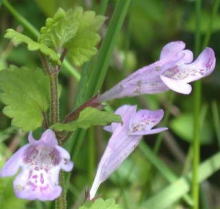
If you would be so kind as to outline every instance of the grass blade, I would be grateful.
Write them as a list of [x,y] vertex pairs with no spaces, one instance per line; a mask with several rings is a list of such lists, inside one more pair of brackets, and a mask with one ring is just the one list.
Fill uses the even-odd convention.
[[[139,148],[144,155],[150,163],[152,163],[156,169],[160,172],[163,177],[171,183],[178,179],[178,178],[171,169],[168,168],[163,161],[160,160],[156,155],[146,144],[142,143],[140,143]],[[188,205],[192,205],[192,201],[190,197],[188,195],[184,195],[184,200]]]
[[[179,178],[179,179],[149,199],[145,202],[143,204],[143,209],[153,209],[151,208],[160,209],[165,209],[171,206],[182,197],[190,191],[190,182],[192,178],[192,173],[190,173],[184,177]],[[208,159],[199,166],[197,184],[202,182],[208,178],[214,173],[218,170],[220,169],[220,152],[219,152]]]
[[117,36],[121,28],[128,10],[131,0],[125,0],[127,1],[119,0],[118,0],[114,11],[106,34],[98,54],[94,61],[95,62],[92,62],[84,68],[82,76],[83,76],[83,79],[80,86],[83,86],[83,88],[78,88],[81,89],[77,98],[76,106],[78,106],[84,102],[90,97],[94,95],[101,87],[103,83],[110,63],[111,57],[116,41]]
[[[193,209],[199,209],[199,187],[198,178],[199,174],[198,172],[200,160],[200,137],[201,133],[200,124],[201,117],[200,119],[201,109],[201,90],[202,86],[201,85],[201,81],[197,81],[194,86],[195,86],[193,98],[193,108],[194,112],[193,123],[193,133],[192,150],[193,154],[192,163],[193,170],[192,177],[192,197],[194,204],[192,205],[194,205]],[[195,53],[197,56],[201,47],[201,1],[203,0],[196,0],[195,5],[196,22],[195,45]]]
[[218,107],[216,102],[213,102],[212,105],[212,111],[213,119],[215,130],[217,137],[219,147],[220,149],[220,128],[219,130],[220,126],[220,121]]

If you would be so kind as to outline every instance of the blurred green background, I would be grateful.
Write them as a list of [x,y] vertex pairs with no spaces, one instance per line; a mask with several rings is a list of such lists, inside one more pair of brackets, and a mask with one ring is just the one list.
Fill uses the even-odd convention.
[[[158,59],[162,47],[167,43],[174,40],[183,40],[189,49],[194,50],[195,40],[195,0],[132,0],[122,28],[116,42],[107,75],[101,91],[107,90],[131,72]],[[180,177],[191,169],[191,156],[189,151],[193,130],[193,94],[187,96],[174,93],[170,91],[166,93],[155,95],[144,95],[139,97],[118,99],[110,102],[111,107],[115,109],[122,104],[137,104],[139,108],[145,108],[154,109],[161,108],[170,113],[166,118],[165,126],[169,127],[169,131],[161,135],[162,143],[157,156]],[[219,151],[220,145],[220,125],[219,121],[220,95],[220,74],[218,60],[220,53],[220,14],[217,9],[216,15],[213,15],[214,0],[203,0],[202,4],[201,29],[202,43],[209,30],[212,34],[208,46],[213,48],[216,54],[217,62],[216,68],[213,74],[202,80],[201,133],[201,157],[202,161]],[[165,187],[169,184],[162,174],[151,164],[141,150],[137,149],[126,161],[114,175],[100,187],[99,195],[105,198],[115,198],[124,209],[135,209],[144,208],[142,203]],[[73,147],[72,152],[75,168],[72,172],[68,195],[69,209],[77,209],[85,199],[85,193],[88,189],[94,177],[97,164],[106,143],[110,135],[106,133],[99,127],[95,127],[82,134],[76,133],[67,143],[66,147]],[[46,18],[53,15],[59,7],[66,9],[79,5],[86,9],[95,10],[98,14],[105,10],[106,22],[100,33],[104,37],[115,6],[116,1],[96,0],[15,0],[10,2],[15,9],[33,25],[38,29],[43,26]],[[25,65],[36,68],[41,64],[37,53],[28,52],[24,46],[15,47],[7,40],[3,38],[6,28],[12,28],[32,36],[15,18],[3,4],[0,8],[0,70],[6,69],[9,64],[20,66]],[[21,145],[26,143],[26,133],[11,126],[11,120],[0,111],[0,165]],[[53,207],[53,203],[29,202],[17,199],[14,195],[11,186],[11,179],[0,179],[0,209],[14,208],[18,209],[29,208],[43,209]],[[62,119],[72,108],[79,88],[79,82],[63,68],[60,75],[60,82],[62,89],[60,101],[61,105],[60,111]],[[220,209],[220,173],[216,172],[206,181],[201,184],[201,209]],[[143,139],[152,149],[159,140],[157,135],[147,136]],[[190,208],[182,199],[169,206],[169,209],[179,209]],[[103,7],[103,1],[108,2],[106,11]],[[83,68],[76,68],[80,74]],[[39,137],[40,129],[35,134]],[[2,111],[3,105],[0,101],[0,107]],[[76,142],[80,139],[80,144]],[[149,209],[158,209],[153,207]]]

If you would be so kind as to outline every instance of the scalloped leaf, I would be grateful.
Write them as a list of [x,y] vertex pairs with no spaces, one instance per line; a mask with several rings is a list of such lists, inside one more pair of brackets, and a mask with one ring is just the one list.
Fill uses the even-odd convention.
[[121,208],[117,203],[116,205],[115,200],[111,199],[104,200],[100,198],[96,200],[94,201],[96,202],[88,202],[84,205],[79,208],[80,209],[121,209]]
[[46,20],[46,25],[41,28],[40,33],[39,42],[44,44],[48,46],[49,47],[54,48],[58,51],[60,51],[65,44],[66,43],[72,39],[76,33],[78,29],[80,14],[80,13],[77,9],[74,13],[72,9],[71,9],[67,11],[67,12],[60,8],[59,8],[53,17]]
[[28,50],[32,51],[36,51],[38,50],[42,53],[47,56],[53,61],[59,64],[60,64],[60,59],[58,54],[53,50],[47,47],[45,44],[34,41],[29,37],[12,29],[7,29],[4,37],[11,40],[15,45],[19,45],[19,44],[23,43],[27,45]]
[[40,33],[39,42],[44,44],[60,53],[66,48],[68,52],[68,56],[74,64],[79,66],[89,60],[92,56],[96,54],[97,50],[96,45],[100,40],[100,36],[97,31],[99,30],[105,19],[104,16],[96,15],[94,11],[85,11],[80,7],[75,7],[77,8],[66,11],[59,9],[52,18],[47,18],[46,25],[42,27]]
[[[105,19],[105,17],[100,15],[96,15],[94,11],[87,11],[83,12],[81,9],[81,16],[79,20],[79,27],[77,32],[73,39],[67,44],[67,46],[69,50],[69,57],[72,61],[74,64],[79,66],[88,61],[91,57],[97,53],[97,50],[96,45],[97,45],[101,38],[97,31],[99,30],[103,23]],[[77,9],[80,11],[80,8]]]
[[21,128],[26,131],[34,130],[42,125],[43,119],[43,114],[48,110],[50,97],[49,96],[49,81],[47,76],[42,73],[39,69],[35,70],[24,67],[20,68],[12,66],[8,69],[0,72],[0,100],[7,106],[3,108],[3,113],[12,119],[12,125]]
[[64,123],[57,123],[52,126],[52,128],[58,131],[73,131],[77,129],[77,128],[81,128],[86,129],[92,126],[102,126],[112,122],[121,122],[121,120],[120,116],[110,112],[101,111],[95,108],[89,107],[88,107],[81,111],[79,116],[78,119],[75,120],[71,122],[63,124]]

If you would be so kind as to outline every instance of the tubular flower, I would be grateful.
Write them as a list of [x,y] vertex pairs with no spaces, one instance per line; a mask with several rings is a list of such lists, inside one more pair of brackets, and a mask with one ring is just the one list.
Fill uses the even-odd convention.
[[159,128],[151,129],[160,122],[164,115],[163,110],[149,111],[151,110],[142,110],[136,111],[136,106],[124,105],[117,109],[115,113],[121,116],[122,120],[122,123],[112,123],[111,125],[104,128],[107,131],[112,132],[112,135],[109,141],[102,157],[99,164],[94,181],[89,194],[89,198],[92,199],[94,198],[100,184],[106,180],[122,163],[133,151],[138,145],[143,135],[148,135],[158,133],[167,130],[167,128]]
[[98,99],[101,102],[109,100],[116,98],[135,96],[143,94],[149,94],[160,93],[166,91],[170,89],[179,93],[185,94],[189,94],[192,89],[190,82],[197,80],[209,75],[214,69],[216,60],[214,51],[210,48],[205,48],[193,63],[193,53],[189,50],[185,48],[185,43],[181,41],[175,41],[169,43],[164,46],[161,52],[159,60],[147,66],[142,67],[114,86],[114,87],[100,95]]
[[16,196],[19,198],[31,200],[39,200],[44,201],[49,200],[53,200],[60,196],[62,189],[59,185],[59,173],[60,169],[67,171],[71,171],[73,167],[73,164],[70,160],[70,155],[65,149],[58,145],[56,137],[52,130],[48,129],[41,136],[40,140],[36,140],[32,137],[32,133],[30,133],[28,138],[29,144],[23,146],[15,153],[11,157],[6,163],[0,172],[0,177],[12,176],[16,174],[19,169],[19,172],[15,179],[13,183]]

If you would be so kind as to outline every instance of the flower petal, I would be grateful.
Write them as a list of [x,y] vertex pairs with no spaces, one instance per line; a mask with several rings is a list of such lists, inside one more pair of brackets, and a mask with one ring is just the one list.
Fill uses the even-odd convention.
[[[205,48],[200,54],[197,58],[192,64],[188,70],[189,71],[190,71],[189,75],[184,81],[188,82],[186,83],[201,79],[202,78],[212,73],[215,67],[216,61],[215,55],[214,51],[210,48]],[[187,65],[186,66],[187,68]]]
[[162,132],[168,130],[168,128],[164,127],[160,127],[162,128],[157,128],[149,130],[146,130],[134,132],[129,134],[129,135],[133,135],[131,136],[136,135],[150,135]]
[[90,199],[93,199],[101,183],[105,181],[122,163],[133,151],[137,146],[141,140],[141,136],[128,136],[126,130],[122,127],[118,127],[114,132],[111,138],[110,139],[108,144],[102,157],[98,166],[98,167],[95,179],[90,191]]
[[68,172],[72,170],[73,168],[73,162],[71,162],[70,156],[69,152],[60,146],[56,146],[56,149],[60,152],[62,160],[61,161],[60,167],[64,170]]
[[30,144],[33,144],[38,141],[34,139],[32,131],[30,132],[29,132],[28,136],[28,140]]
[[120,115],[122,119],[123,124],[127,124],[130,119],[130,118],[134,116],[136,112],[136,107],[137,109],[136,105],[122,105],[124,106],[120,106],[115,112],[115,114]]
[[[120,82],[109,90],[100,95],[97,99],[101,102],[109,100],[116,98],[128,97],[135,96],[143,94],[149,94],[160,93],[168,90],[167,86],[161,81],[160,76],[162,73],[168,69],[173,68],[179,63],[187,63],[192,61],[193,56],[191,50],[184,50],[185,44],[180,41],[180,45],[176,50],[167,52],[172,49],[164,49],[164,51],[161,55],[162,59],[151,64],[143,67],[139,69]],[[169,43],[172,45],[174,44]]]
[[113,130],[112,129],[112,125],[107,125],[109,126],[104,126],[103,129],[108,132],[112,132]]
[[142,94],[150,94],[163,92],[167,90],[169,90],[168,89],[160,79],[159,77],[163,69],[166,69],[171,66],[172,67],[177,62],[175,61],[171,61],[173,62],[165,63],[168,61],[159,61],[150,65],[142,67],[117,84],[109,90],[100,95],[97,99],[100,103],[101,102],[118,98],[136,96]]
[[162,118],[163,118],[164,112],[162,109],[160,110],[153,111],[149,110],[139,110],[134,117],[130,120],[129,129],[129,135],[132,134],[132,135],[136,133],[137,132],[145,131],[149,131],[154,126],[159,123]]
[[179,64],[175,67],[169,69],[163,73],[160,77],[163,82],[171,89],[177,92],[185,94],[189,94],[191,92],[192,88],[188,83],[202,78],[209,75],[214,69],[216,60],[215,57],[214,51],[210,48],[205,48],[198,57],[193,63],[189,64]]
[[22,163],[23,158],[22,158],[26,149],[30,146],[29,145],[25,145],[23,146],[17,151],[13,154],[5,164],[1,170],[0,173],[0,177],[12,176],[15,175],[21,165],[22,165],[23,161]]
[[55,133],[50,129],[46,129],[48,130],[45,130],[40,139],[40,141],[45,143],[51,146],[54,146],[58,144]]
[[192,89],[191,85],[185,82],[179,80],[175,80],[164,76],[161,76],[161,80],[171,89],[176,92],[184,94],[190,94],[192,90]]
[[160,56],[160,59],[169,59],[171,58],[180,52],[185,48],[185,43],[182,41],[175,41],[167,43],[163,48],[162,48]]
[[104,130],[111,132],[112,132],[118,127],[123,125],[127,127],[128,127],[130,118],[132,118],[134,114],[135,116],[136,111],[136,107],[135,105],[131,106],[133,105],[122,105],[124,106],[120,106],[115,112],[115,114],[120,115],[122,120],[122,123],[113,123],[109,126],[106,126],[105,125]]
[[193,60],[193,55],[192,51],[187,49],[188,50],[183,50],[181,53],[182,56],[180,60],[179,58],[178,64],[184,64],[191,63]]
[[23,168],[22,170],[16,178],[13,183],[16,196],[19,198],[31,200],[39,200],[44,201],[49,200],[53,200],[60,196],[62,190],[60,186],[58,184],[59,168],[54,169],[47,172],[43,170],[42,169],[38,170]]

